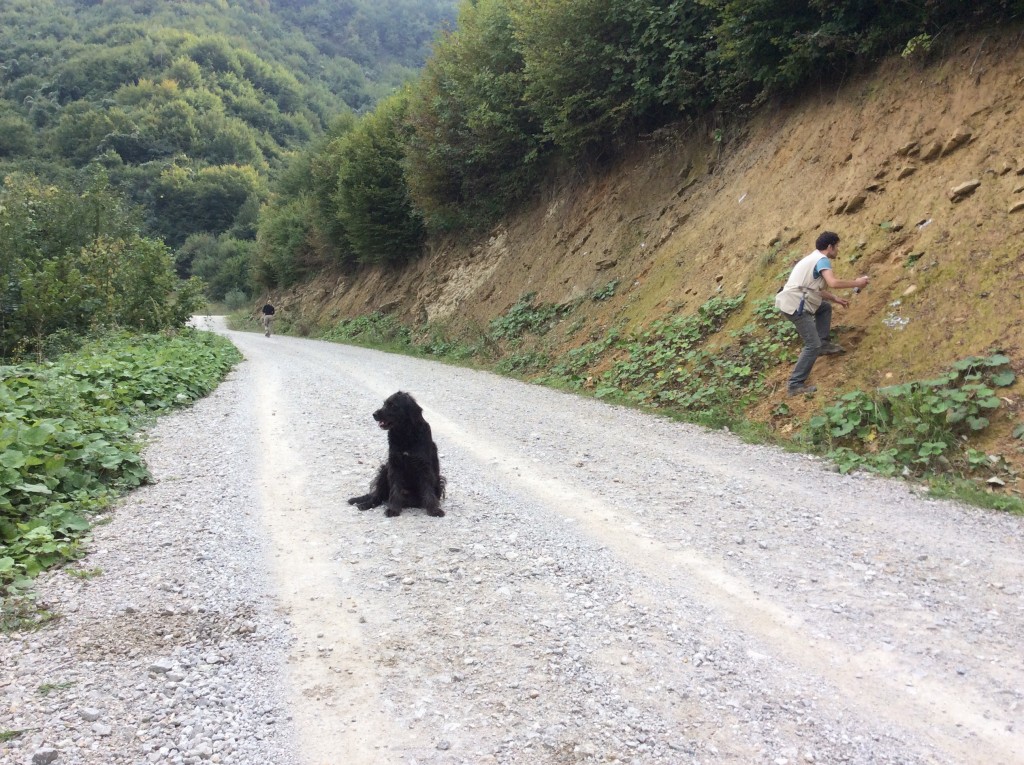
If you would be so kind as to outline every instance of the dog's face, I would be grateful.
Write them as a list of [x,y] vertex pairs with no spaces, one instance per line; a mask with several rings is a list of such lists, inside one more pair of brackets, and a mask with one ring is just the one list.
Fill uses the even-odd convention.
[[409,423],[423,411],[409,393],[398,391],[387,398],[381,408],[375,411],[372,416],[381,429],[388,430],[405,423]]

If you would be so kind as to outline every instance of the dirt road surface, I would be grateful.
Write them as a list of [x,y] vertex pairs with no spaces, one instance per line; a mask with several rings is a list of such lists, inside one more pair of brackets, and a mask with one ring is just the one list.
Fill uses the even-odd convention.
[[[214,561],[243,535],[246,553],[229,557],[239,579],[265,593],[248,612],[252,630],[220,632],[221,663],[243,673],[249,644],[263,636],[261,677],[283,695],[273,732],[261,735],[271,761],[319,765],[494,763],[976,763],[1014,765],[1024,762],[1024,524],[1021,518],[924,498],[907,485],[864,475],[841,476],[819,459],[741,443],[734,437],[474,371],[323,342],[227,331],[217,317],[200,323],[230,337],[247,357],[215,394],[157,428],[151,448],[159,489],[190,473],[188,458],[228,439],[234,446],[201,485],[248,505],[239,533],[202,538],[203,555]],[[412,508],[397,518],[355,510],[344,500],[365,490],[387,446],[369,414],[396,389],[413,393],[430,421],[449,488],[442,519]],[[187,745],[161,745],[154,733],[159,716],[147,724],[129,719],[126,736],[93,737],[93,751],[117,750],[126,762],[258,762],[255,755]],[[58,575],[40,585],[49,598],[125,601],[116,570],[108,552],[109,575],[71,586]],[[190,602],[219,597],[187,555],[178,576],[169,575]],[[82,741],[59,762],[96,762]],[[117,545],[118,517],[96,533]],[[7,647],[45,655],[38,638]],[[31,722],[35,701],[23,692],[20,718]],[[149,663],[160,654],[144,645],[132,658]],[[56,631],[72,629],[80,607]],[[32,747],[53,744],[37,731]]]

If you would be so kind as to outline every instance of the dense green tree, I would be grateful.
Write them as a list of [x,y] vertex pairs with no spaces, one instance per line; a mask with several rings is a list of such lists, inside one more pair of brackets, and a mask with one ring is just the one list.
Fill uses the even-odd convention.
[[191,273],[203,280],[207,287],[207,294],[214,300],[224,300],[226,295],[233,290],[249,293],[252,285],[251,276],[252,261],[256,246],[254,241],[242,240],[226,235],[214,237],[208,234],[197,234],[187,239],[184,247],[192,249]]
[[365,116],[341,143],[337,199],[338,216],[345,230],[352,253],[359,263],[400,263],[415,258],[421,253],[424,239],[424,226],[421,218],[414,210],[404,178],[403,167],[407,138],[404,120],[408,106],[408,94],[400,93],[379,104],[372,114]]
[[453,21],[455,3],[450,0],[390,0],[386,3],[349,0],[272,0],[271,4],[282,15],[305,29],[322,53],[328,56],[347,56],[362,65],[374,65],[386,60],[393,60],[410,71],[421,66],[430,53],[429,47],[437,31]]
[[852,68],[873,63],[880,55],[900,51],[914,36],[938,34],[952,25],[972,26],[1024,15],[1024,0],[982,0],[968,4],[953,0],[931,0],[921,3],[895,3],[884,0],[790,0],[781,3],[762,0],[698,0],[714,12],[713,36],[717,47],[708,55],[713,72],[717,100],[724,105],[759,101],[776,94],[792,91],[809,80],[834,77]]
[[105,150],[104,142],[111,135],[132,135],[135,131],[135,126],[128,114],[121,108],[108,108],[85,101],[78,101],[63,109],[58,123],[49,135],[53,152],[77,166],[83,166]]
[[[184,288],[174,273],[171,251],[160,241],[136,236],[122,239],[98,238],[82,249],[77,258],[83,284],[82,294],[91,297],[87,304],[90,324],[103,324],[151,332],[167,327],[183,325],[198,305],[196,297],[202,288],[198,281]],[[58,328],[65,329],[70,325],[63,321]]]
[[525,100],[524,62],[513,34],[511,15],[506,0],[481,0],[461,6],[458,30],[439,42],[413,94],[409,119],[414,128],[408,152],[408,183],[414,200],[429,228],[435,231],[487,225],[533,189],[544,147],[539,138],[541,127]]
[[[310,227],[311,241],[318,242],[317,250],[323,258],[322,265],[352,263],[355,259],[349,250],[347,233],[338,210],[337,196],[342,162],[342,149],[350,132],[355,129],[357,118],[347,111],[333,121],[326,136],[305,151],[293,156],[278,178],[273,205],[287,205],[298,196],[308,208],[306,218]],[[309,267],[313,267],[310,257],[312,252],[304,242],[301,251],[296,253]]]
[[233,164],[248,165],[260,170],[266,169],[268,163],[259,146],[258,137],[252,129],[241,119],[215,112],[199,116],[196,121],[199,133],[194,151],[195,156],[213,165]]
[[[146,206],[144,233],[162,236],[175,246],[196,231],[253,238],[257,227],[252,214],[266,194],[267,177],[321,135],[334,116],[351,108],[366,110],[410,77],[425,58],[436,29],[454,14],[455,0],[397,0],[389,7],[363,0],[339,3],[335,0],[233,0],[229,2],[160,2],[156,0],[5,0],[0,5],[0,173],[23,167],[50,179],[65,178],[68,164],[86,173],[93,163],[108,169],[110,179],[130,198]],[[340,232],[336,211],[319,204],[311,208],[324,231]],[[318,252],[338,250],[328,234],[317,230]],[[317,195],[318,200],[337,192],[337,175],[332,176],[329,193]],[[260,179],[242,171],[223,169],[249,167]]]
[[181,88],[197,89],[203,86],[203,79],[202,68],[193,60],[187,56],[182,55],[174,60],[164,73],[166,77],[176,82]]
[[314,202],[306,195],[289,198],[268,206],[261,217],[258,235],[256,252],[253,258],[252,273],[254,281],[263,287],[271,289],[290,286],[326,263],[321,232],[315,224]]
[[181,244],[189,234],[199,232],[222,232],[228,230],[234,222],[242,205],[253,196],[260,198],[266,195],[266,181],[250,166],[224,165],[198,168],[172,166],[164,171],[150,189],[152,197],[151,207],[158,217],[155,227],[165,241],[174,246]]
[[147,46],[141,41],[131,45],[110,47],[91,46],[69,56],[56,72],[56,94],[59,101],[63,104],[87,98],[96,99],[117,90],[120,86],[134,82],[139,75],[150,70]]
[[105,176],[97,175],[82,189],[46,184],[33,177],[12,173],[4,178],[0,191],[0,273],[9,273],[13,263],[21,261],[37,264],[47,260],[56,260],[69,251],[76,251],[98,237],[125,238],[138,232],[141,222],[138,211],[125,204],[119,194],[111,188]]
[[703,58],[711,12],[692,0],[551,0],[514,0],[515,35],[525,61],[526,97],[543,124],[545,135],[569,156],[634,138],[638,131],[707,107],[710,103],[704,83]]
[[7,106],[4,102],[0,101],[0,158],[29,154],[34,147],[34,129],[27,119]]
[[117,326],[150,330],[181,325],[197,307],[201,285],[195,281],[184,287],[175,274],[169,249],[161,242],[139,236],[132,221],[134,217],[100,175],[81,193],[66,187],[47,185],[26,176],[8,176],[0,190],[0,339],[0,359],[37,352],[44,347],[47,338],[57,332],[83,333],[97,326]]
[[288,157],[274,184],[274,191],[260,210],[256,233],[257,246],[251,262],[251,275],[254,284],[267,288],[291,285],[307,273],[342,260],[338,255],[344,248],[346,240],[337,212],[334,198],[338,182],[337,134],[350,129],[353,120],[349,118],[344,121],[344,127],[335,126],[335,136],[322,138],[311,147]]
[[228,235],[234,238],[244,240],[255,240],[257,235],[259,216],[261,208],[261,199],[258,195],[254,194],[249,196],[239,208],[231,227],[228,231]]
[[190,234],[174,253],[175,269],[180,278],[186,278],[193,273],[193,263],[200,254],[216,249],[217,237],[212,234],[203,232]]

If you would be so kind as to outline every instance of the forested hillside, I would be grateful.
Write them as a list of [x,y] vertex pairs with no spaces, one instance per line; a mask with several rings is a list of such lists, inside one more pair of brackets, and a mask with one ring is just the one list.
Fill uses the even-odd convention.
[[454,0],[398,0],[384,4],[368,0],[328,1],[239,0],[212,2],[144,0],[5,0],[0,6],[0,177],[19,173],[80,191],[103,183],[141,209],[141,234],[158,237],[178,251],[178,273],[204,275],[218,298],[231,286],[248,286],[248,258],[255,239],[257,210],[268,194],[268,181],[293,152],[309,145],[342,115],[364,111],[404,82],[423,64],[434,36],[453,16]]
[[254,277],[266,289],[294,284],[324,268],[406,263],[423,255],[428,239],[446,235],[475,236],[536,195],[551,178],[582,172],[614,162],[659,128],[681,124],[710,132],[720,144],[727,131],[780,100],[794,97],[808,89],[833,89],[848,78],[868,71],[884,57],[895,54],[922,64],[946,54],[956,34],[1024,19],[1022,0],[983,0],[968,5],[952,0],[913,4],[855,0],[772,3],[761,0],[475,0],[461,3],[456,28],[437,43],[419,78],[357,123],[337,124],[329,140],[312,146],[277,189],[263,215]]

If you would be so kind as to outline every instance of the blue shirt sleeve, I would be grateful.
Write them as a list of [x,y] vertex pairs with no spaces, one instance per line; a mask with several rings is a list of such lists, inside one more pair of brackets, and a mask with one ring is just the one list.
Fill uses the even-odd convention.
[[820,278],[820,272],[824,270],[831,270],[831,264],[828,257],[823,256],[816,264],[813,275],[815,279]]

